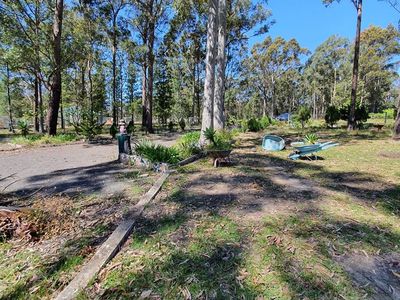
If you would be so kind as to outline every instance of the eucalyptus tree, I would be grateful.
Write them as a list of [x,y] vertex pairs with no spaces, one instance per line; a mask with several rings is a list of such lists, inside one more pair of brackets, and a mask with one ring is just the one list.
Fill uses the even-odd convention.
[[[357,12],[357,21],[355,42],[354,49],[353,69],[352,84],[351,97],[350,110],[348,116],[348,124],[347,126],[348,130],[354,130],[356,127],[355,113],[356,107],[357,89],[359,73],[359,67],[360,45],[360,38],[361,28],[363,0],[350,0],[353,4]],[[322,0],[327,5],[328,5],[335,1],[340,3],[340,0]]]
[[155,43],[158,37],[157,33],[161,31],[161,25],[165,23],[168,16],[167,12],[171,3],[171,0],[132,0],[135,14],[132,18],[131,22],[139,34],[140,43],[142,47],[142,55],[141,59],[142,71],[142,126],[145,127],[147,132],[153,133],[153,93],[154,79],[155,49],[156,45]]
[[100,10],[106,21],[106,30],[107,34],[110,39],[111,50],[112,56],[112,112],[113,122],[116,123],[118,118],[117,109],[117,55],[119,43],[119,38],[121,31],[121,27],[119,21],[119,19],[125,6],[127,5],[127,0],[107,0],[101,2]]
[[396,69],[396,59],[400,50],[400,32],[390,24],[387,28],[383,28],[375,26],[371,26],[363,31],[361,35],[360,68],[360,81],[364,84],[360,92],[361,102],[367,106],[371,112],[377,112],[383,109],[385,105],[384,101],[390,94],[393,83],[399,76]]
[[34,117],[34,127],[36,131],[44,132],[43,100],[42,85],[47,83],[46,77],[43,73],[43,69],[51,60],[51,56],[47,50],[50,44],[49,23],[50,25],[50,13],[49,6],[50,2],[46,2],[38,0],[22,0],[10,1],[0,0],[0,21],[3,31],[2,33],[3,37],[1,42],[6,45],[16,53],[18,53],[19,58],[17,66],[19,72],[29,74],[33,79],[32,85],[34,97],[33,113]]
[[249,83],[249,87],[254,86],[258,89],[258,92],[263,103],[262,106],[262,113],[264,117],[267,113],[267,103],[270,102],[270,115],[273,116],[277,113],[277,89],[276,91],[277,84],[281,77],[290,71],[295,70],[299,71],[302,66],[301,61],[301,57],[307,54],[308,50],[300,46],[298,42],[294,39],[287,41],[281,37],[277,37],[274,41],[271,37],[267,37],[263,42],[254,45],[251,51],[251,55],[245,62],[245,76],[248,77]]
[[214,100],[213,117],[213,121],[214,129],[219,130],[223,129],[225,125],[224,111],[225,87],[225,71],[226,55],[225,51],[226,43],[226,22],[227,16],[226,0],[218,0],[218,17],[217,21],[218,25],[217,32],[218,30],[217,39],[217,46],[216,53],[217,51],[216,62],[216,66]]
[[216,48],[217,44],[218,0],[209,0],[208,5],[207,39],[207,48],[205,64],[204,100],[203,105],[202,121],[200,143],[203,144],[207,141],[204,134],[207,129],[214,129],[214,120],[213,116],[214,104],[215,82]]
[[52,27],[52,74],[50,78],[50,96],[47,113],[47,126],[49,135],[55,135],[57,132],[57,127],[58,115],[62,94],[62,51],[61,47],[62,29],[63,18],[64,8],[64,0],[55,0],[54,11],[54,17]]
[[325,109],[330,105],[341,104],[344,99],[340,99],[340,95],[338,95],[338,85],[343,82],[348,82],[347,72],[348,64],[350,64],[350,49],[348,40],[335,35],[328,38],[327,40],[317,47],[315,51],[306,63],[304,73],[305,83],[304,81],[305,87],[308,91],[309,95],[310,103],[313,108],[313,117],[319,117],[324,114]]
[[[396,139],[400,139],[400,100],[398,100],[397,113],[397,114],[394,127],[393,138]],[[400,14],[400,1],[396,0],[379,0],[382,1],[387,2],[396,12]],[[399,22],[399,29],[400,27],[400,20]]]

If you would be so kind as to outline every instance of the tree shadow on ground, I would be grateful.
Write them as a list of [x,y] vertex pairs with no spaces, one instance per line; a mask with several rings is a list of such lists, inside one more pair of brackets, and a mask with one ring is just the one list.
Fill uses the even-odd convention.
[[103,243],[107,238],[109,234],[115,227],[115,225],[111,225],[103,229],[101,233],[98,232],[95,234],[89,230],[82,236],[71,239],[64,243],[57,255],[43,260],[39,266],[35,266],[34,272],[30,278],[21,278],[18,283],[13,286],[8,288],[0,294],[0,299],[7,299],[11,300],[18,299],[30,299],[33,297],[36,299],[47,297],[54,291],[59,290],[68,284],[77,268],[86,259],[94,253],[94,249]]
[[[304,185],[326,188],[332,192],[341,192],[350,196],[369,205],[374,205],[378,203],[388,212],[400,216],[400,184],[387,183],[383,178],[378,176],[354,171],[329,171],[323,166],[312,164],[312,162],[299,160],[295,161],[269,156],[266,154],[255,153],[247,154],[238,153],[235,157],[240,161],[239,165],[250,170],[258,169],[270,180],[275,176],[273,172],[271,174],[271,168],[278,170],[284,174],[289,178],[294,178],[300,181]],[[309,172],[310,177],[299,175],[298,174],[304,172]]]
[[129,248],[125,248],[118,260],[117,265],[122,265],[121,269],[109,272],[104,283],[105,288],[99,297],[101,299],[127,299],[138,298],[146,291],[150,291],[153,297],[170,298],[182,298],[210,299],[237,298],[254,299],[257,293],[254,288],[240,281],[240,269],[243,263],[243,259],[249,233],[238,228],[231,222],[216,214],[206,213],[199,217],[193,216],[193,211],[183,205],[173,212],[166,215],[144,216],[139,219],[133,233]]
[[[315,208],[308,208],[286,218],[268,219],[266,225],[269,234],[281,236],[281,232],[286,232],[280,243],[263,242],[262,255],[280,274],[280,278],[289,284],[291,290],[298,295],[314,299],[331,299],[340,297],[343,290],[348,290],[350,298],[359,297],[367,292],[369,299],[396,299],[400,292],[400,283],[394,272],[400,272],[400,256],[397,250],[400,244],[400,235],[380,227],[343,218],[334,218]],[[353,279],[353,284],[349,285],[347,279],[349,275]],[[369,262],[360,268],[359,261]],[[368,255],[365,251],[374,253]],[[380,263],[379,269],[376,262]],[[261,236],[266,234],[262,231]],[[310,260],[310,256],[315,258]]]
[[117,177],[122,173],[129,172],[129,169],[116,162],[109,162],[90,166],[66,169],[54,171],[46,174],[32,176],[25,179],[26,185],[9,193],[10,195],[14,194],[18,196],[26,196],[32,193],[46,195],[61,193],[72,195],[84,193],[84,194],[88,194],[100,192],[111,193],[121,188],[121,182]]

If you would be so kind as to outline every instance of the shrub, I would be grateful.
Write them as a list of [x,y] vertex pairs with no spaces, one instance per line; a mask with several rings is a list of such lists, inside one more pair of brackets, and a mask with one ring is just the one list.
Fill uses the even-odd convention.
[[247,123],[248,127],[248,130],[252,132],[257,132],[261,130],[261,126],[259,121],[257,119],[253,118],[249,119]]
[[184,131],[186,126],[185,120],[182,118],[179,120],[179,125],[182,131]]
[[[360,127],[362,123],[367,121],[369,117],[369,114],[366,107],[363,105],[359,106],[357,106],[355,112],[355,121],[357,126]],[[340,118],[343,120],[347,121],[348,119],[350,109],[350,105],[340,108]]]
[[309,107],[307,106],[300,106],[295,117],[296,120],[301,123],[302,130],[305,126],[305,123],[308,122],[311,117],[311,111]]
[[111,126],[109,131],[111,136],[113,137],[111,138],[115,138],[115,137],[118,132],[118,131],[117,127],[115,123],[114,122]]
[[271,121],[269,117],[267,116],[263,116],[259,121],[261,129],[266,129],[271,123]]
[[126,129],[128,134],[132,134],[134,131],[134,124],[132,120],[128,123],[128,125]]
[[313,144],[317,143],[318,139],[318,136],[314,133],[310,133],[306,135],[305,134],[304,141],[304,142],[309,144]]
[[183,158],[186,158],[199,153],[201,152],[201,148],[199,144],[200,135],[200,131],[193,131],[195,132],[190,132],[185,134],[178,139],[177,144],[177,148]]
[[243,132],[247,132],[249,128],[248,129],[248,124],[247,120],[243,119],[239,121],[240,131]]
[[340,111],[334,106],[329,106],[326,111],[325,117],[325,121],[331,128],[335,124],[340,120]]
[[208,147],[209,149],[214,150],[228,150],[232,149],[233,135],[229,132],[224,130],[222,131],[217,132],[211,128],[207,128],[204,132],[205,137],[210,143]]
[[174,129],[175,124],[171,121],[168,123],[168,128],[171,133]]
[[84,114],[82,117],[82,121],[81,122],[77,124],[73,124],[74,127],[77,134],[80,134],[86,137],[87,139],[91,139],[101,133],[103,125],[104,124],[98,124],[97,120],[92,115],[88,114]]
[[22,136],[26,137],[29,133],[29,125],[27,121],[25,120],[22,120],[18,121],[18,127],[22,135]]
[[179,153],[177,149],[173,147],[168,147],[161,145],[157,145],[147,140],[143,140],[138,142],[135,146],[135,152],[139,155],[143,157],[152,163],[165,163],[174,164],[180,161],[180,157]]

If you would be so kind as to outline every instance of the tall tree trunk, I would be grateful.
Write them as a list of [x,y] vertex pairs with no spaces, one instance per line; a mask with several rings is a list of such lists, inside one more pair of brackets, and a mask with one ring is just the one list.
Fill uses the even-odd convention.
[[335,66],[334,71],[334,80],[333,93],[331,101],[331,104],[332,106],[336,97],[336,93],[337,79],[337,70]]
[[35,25],[34,29],[35,35],[34,41],[35,40],[34,50],[35,56],[36,61],[34,62],[35,70],[35,91],[34,95],[35,99],[34,112],[34,125],[35,131],[43,133],[43,114],[41,106],[41,86],[40,69],[41,71],[40,62],[40,34],[39,36],[40,30],[40,22],[41,24],[40,15],[40,0],[35,0]]
[[44,122],[45,124],[44,118],[43,99],[42,86],[42,82],[40,78],[39,77],[38,86],[38,91],[39,99],[38,97],[39,115],[39,131],[40,133],[44,133],[45,131],[45,127]]
[[274,118],[275,116],[276,105],[275,92],[275,81],[274,77],[272,77],[271,98],[271,117]]
[[8,61],[6,64],[7,81],[6,79],[7,91],[8,108],[10,127],[9,125],[9,130],[15,133],[15,131],[13,123],[13,118],[11,101],[10,82],[10,71]]
[[218,0],[209,0],[208,9],[207,39],[207,49],[206,58],[205,65],[206,63],[204,90],[204,100],[203,105],[202,124],[200,142],[200,144],[205,144],[206,140],[204,134],[204,132],[207,128],[214,129],[213,118],[214,95],[215,75],[215,53],[217,38],[217,22],[218,4]]
[[197,111],[197,117],[196,124],[199,124],[201,116],[201,101],[200,92],[201,88],[200,67],[200,54],[198,58],[199,60],[197,66],[197,76],[196,93]]
[[196,103],[196,64],[197,63],[193,62],[192,75],[192,109],[191,116],[194,120],[195,115]]
[[88,90],[89,94],[89,98],[90,116],[91,120],[93,120],[94,111],[93,94],[93,88],[92,69],[92,65],[91,58],[89,58],[88,61],[87,70],[88,68],[88,78],[89,86]]
[[149,8],[150,16],[149,25],[148,54],[148,75],[147,96],[146,119],[146,128],[149,133],[154,133],[153,126],[153,118],[152,114],[153,106],[153,92],[154,70],[154,52],[155,30],[155,23],[154,0],[151,0]]
[[35,132],[39,132],[39,80],[37,75],[35,73],[34,88],[34,128]]
[[145,128],[146,126],[146,116],[147,98],[147,63],[144,61],[142,65],[142,127]]
[[400,99],[399,102],[397,110],[397,115],[394,126],[393,139],[400,140]]
[[360,41],[361,22],[362,18],[362,0],[357,0],[357,24],[355,44],[354,55],[353,69],[352,84],[351,101],[349,114],[348,119],[348,125],[347,127],[349,131],[354,130],[356,127],[355,113],[356,107],[357,88],[358,82],[359,63]]
[[225,124],[224,112],[225,86],[225,63],[226,57],[225,53],[226,39],[226,0],[219,0],[218,5],[218,37],[216,65],[216,77],[215,81],[214,104],[214,129],[219,130],[223,129]]
[[121,61],[119,70],[120,76],[119,74],[120,81],[119,79],[120,93],[119,97],[120,99],[119,104],[120,108],[119,110],[120,116],[120,120],[124,119],[123,118],[123,70],[122,72],[123,67],[122,60]]
[[[148,69],[147,62],[147,54],[144,54],[142,60],[143,58],[142,67],[142,127],[146,129],[146,122],[147,118],[146,117],[147,99],[147,87],[148,83],[147,74],[147,67]],[[144,47],[145,46],[147,46],[148,40],[148,23],[146,22],[142,37]]]
[[113,123],[116,124],[118,123],[117,117],[116,102],[116,63],[117,43],[117,35],[116,30],[117,32],[117,16],[115,13],[113,16],[113,29],[112,40],[113,38],[112,44],[113,42],[112,49],[112,78],[113,76],[112,83],[112,105]]
[[65,126],[64,115],[63,102],[61,98],[60,105],[60,110],[61,126],[62,130],[65,131]]
[[54,68],[54,72],[51,84],[51,92],[48,109],[47,118],[47,123],[48,133],[51,135],[55,135],[57,132],[57,126],[58,114],[62,93],[61,71],[62,67],[61,41],[62,29],[62,25],[64,4],[64,0],[56,0],[56,4],[55,11],[53,27],[53,36],[52,40],[53,44]]

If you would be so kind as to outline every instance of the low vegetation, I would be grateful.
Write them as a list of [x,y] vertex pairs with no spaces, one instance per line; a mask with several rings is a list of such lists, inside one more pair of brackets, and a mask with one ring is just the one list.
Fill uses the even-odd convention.
[[46,135],[40,134],[32,134],[24,136],[17,136],[12,138],[11,142],[14,144],[30,146],[32,146],[50,144],[61,144],[73,142],[77,141],[82,139],[82,137],[76,134],[70,133],[66,133],[68,134],[60,134],[53,136]]
[[134,149],[135,153],[153,163],[162,163],[175,164],[179,162],[181,158],[179,153],[177,149],[173,147],[167,147],[162,145],[158,145],[150,141],[146,140],[142,140],[135,144]]

